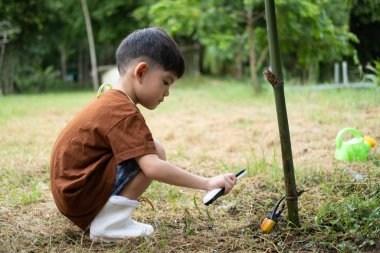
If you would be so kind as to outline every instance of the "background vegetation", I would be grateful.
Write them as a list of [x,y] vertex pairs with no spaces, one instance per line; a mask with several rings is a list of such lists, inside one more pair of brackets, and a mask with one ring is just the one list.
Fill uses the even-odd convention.
[[[150,26],[160,26],[169,31],[179,44],[187,59],[188,75],[199,75],[232,76],[239,79],[248,78],[256,90],[260,91],[260,78],[262,69],[268,66],[268,52],[263,1],[255,0],[224,1],[208,0],[203,1],[197,0],[150,0],[136,1],[114,0],[107,1],[91,0],[88,5],[93,30],[98,66],[114,65],[115,61],[114,53],[117,46],[127,34],[139,28]],[[76,0],[57,1],[41,0],[18,1],[14,0],[0,0],[0,32],[1,48],[0,71],[0,87],[3,93],[34,91],[56,88],[89,87],[91,67],[86,29],[81,2]],[[295,83],[314,83],[331,82],[333,78],[333,63],[345,60],[349,63],[350,79],[354,81],[362,79],[367,64],[379,59],[380,36],[376,31],[380,23],[380,1],[376,0],[331,1],[327,0],[276,0],[279,35],[285,78]]]

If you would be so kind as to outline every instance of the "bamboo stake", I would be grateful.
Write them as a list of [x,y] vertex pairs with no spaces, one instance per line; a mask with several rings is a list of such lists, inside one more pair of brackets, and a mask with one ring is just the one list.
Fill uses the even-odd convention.
[[293,226],[299,227],[300,225],[298,213],[298,196],[296,186],[291,146],[291,145],[285,98],[284,91],[284,87],[279,48],[274,0],[265,0],[265,8],[268,37],[270,60],[271,66],[273,73],[265,69],[264,74],[267,80],[272,86],[274,91],[277,115],[281,145],[282,158],[285,184],[288,215],[289,220]]

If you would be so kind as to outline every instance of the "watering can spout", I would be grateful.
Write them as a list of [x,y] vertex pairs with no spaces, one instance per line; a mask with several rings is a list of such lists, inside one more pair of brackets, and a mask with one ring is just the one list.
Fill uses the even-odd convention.
[[364,142],[368,143],[371,147],[371,148],[375,147],[376,143],[376,140],[373,138],[367,135],[365,136],[364,137]]

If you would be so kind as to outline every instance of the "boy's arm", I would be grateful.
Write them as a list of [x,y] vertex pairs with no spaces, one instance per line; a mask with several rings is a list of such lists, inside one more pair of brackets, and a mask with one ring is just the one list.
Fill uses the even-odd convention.
[[236,183],[236,178],[234,174],[230,173],[225,174],[221,175],[211,178],[206,178],[195,175],[189,172],[179,168],[172,164],[164,160],[162,160],[155,154],[149,154],[136,158],[136,160],[144,174],[148,177],[155,180],[169,184],[174,185],[191,188],[198,189],[207,190],[211,190],[217,188],[225,188],[225,195],[229,192]]

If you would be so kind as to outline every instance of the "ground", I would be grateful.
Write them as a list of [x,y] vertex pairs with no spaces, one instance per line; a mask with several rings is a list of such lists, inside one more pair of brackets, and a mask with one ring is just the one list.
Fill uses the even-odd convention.
[[[290,86],[286,91],[287,107],[297,185],[297,189],[309,189],[298,200],[300,220],[303,227],[297,229],[287,226],[287,212],[271,234],[262,234],[258,226],[284,193],[282,163],[274,97],[270,87],[259,96],[253,95],[253,89],[247,84],[203,78],[201,81],[187,80],[172,89],[170,97],[155,111],[142,110],[153,134],[166,148],[168,160],[185,169],[202,176],[213,176],[226,171],[236,172],[241,168],[248,168],[248,175],[240,180],[230,195],[221,198],[206,210],[202,202],[205,192],[154,183],[145,194],[153,203],[154,210],[148,205],[143,206],[136,212],[135,219],[154,225],[156,232],[152,237],[134,239],[111,245],[91,242],[87,233],[82,232],[65,219],[56,208],[49,190],[49,161],[51,149],[58,134],[67,123],[96,93],[90,92],[62,93],[1,97],[0,102],[0,187],[0,252],[82,252],[91,250],[105,252],[276,252],[375,251],[380,250],[379,229],[366,234],[366,230],[355,228],[345,231],[343,216],[336,215],[339,207],[333,204],[345,203],[358,196],[369,196],[367,206],[379,204],[380,158],[378,146],[371,150],[368,161],[363,163],[347,163],[334,160],[335,138],[340,129],[349,126],[380,140],[380,91],[375,89],[345,89],[329,91],[312,91]],[[350,173],[361,173],[365,178],[356,182]],[[380,210],[362,209],[355,210],[371,210],[375,218],[380,216]],[[358,224],[366,217],[357,217]]]

